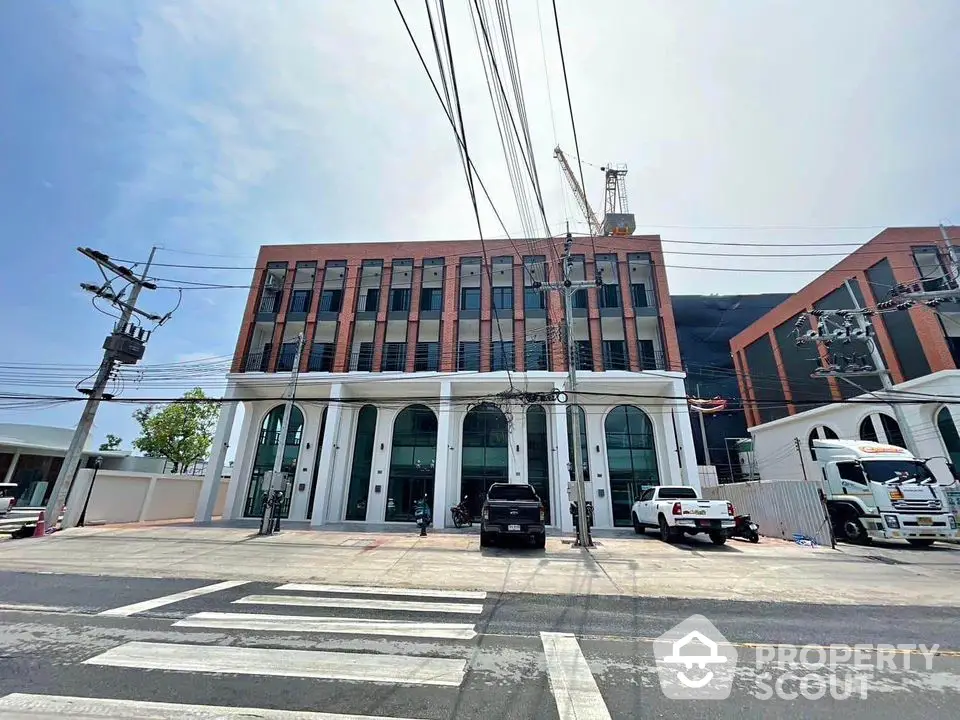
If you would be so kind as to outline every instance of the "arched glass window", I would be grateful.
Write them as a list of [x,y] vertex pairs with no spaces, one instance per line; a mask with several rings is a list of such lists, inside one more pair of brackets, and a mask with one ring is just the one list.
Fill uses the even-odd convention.
[[508,431],[506,418],[500,409],[490,404],[482,404],[469,410],[464,418],[461,475],[461,496],[466,497],[468,506],[473,516],[478,519],[487,490],[492,484],[509,482],[508,458]]
[[414,521],[415,503],[427,496],[434,518],[445,509],[432,507],[437,449],[437,418],[433,411],[423,405],[412,405],[400,412],[394,424],[385,521]]
[[899,425],[897,421],[892,417],[882,412],[879,416],[882,428],[886,437],[886,443],[905,448],[906,443]]
[[526,410],[527,469],[528,483],[534,487],[544,506],[546,516],[545,520],[547,524],[551,523],[550,506],[551,495],[549,477],[549,444],[547,428],[547,416],[543,407],[538,405],[532,405]]
[[345,519],[362,521],[366,520],[367,502],[372,468],[377,419],[377,408],[372,405],[364,405],[358,415],[356,435],[354,446]]
[[320,427],[317,440],[315,446],[315,451],[314,464],[309,495],[308,505],[306,515],[307,520],[312,519],[312,515],[316,492],[319,469],[320,464],[327,417],[327,409],[325,406],[322,411]]
[[644,411],[634,406],[620,405],[609,412],[604,424],[611,489],[611,503],[615,526],[631,526],[631,511],[633,504],[645,489],[660,484],[652,423]]
[[960,434],[953,419],[952,415],[947,407],[943,407],[937,414],[936,419],[936,423],[947,454],[958,470],[960,470]]
[[[267,414],[262,423],[245,505],[245,516],[258,517],[263,513],[263,484],[264,474],[273,469],[279,443],[285,405],[278,405]],[[303,428],[303,415],[299,407],[293,406],[284,445],[280,472],[287,473],[289,480],[284,489],[285,497],[281,512],[281,517],[287,517],[292,493],[292,482],[295,475]]]
[[589,464],[589,455],[587,443],[587,435],[585,414],[581,406],[566,406],[567,433],[569,464],[569,480],[572,482],[575,478],[573,470],[574,459],[573,430],[572,414],[574,407],[577,409],[579,418],[580,428],[580,437],[581,455],[583,466],[583,480],[588,483],[591,479]]
[[[898,422],[892,417],[884,413],[874,413],[864,418],[860,425],[859,438],[864,441],[882,442],[900,447],[907,447]],[[878,424],[882,432],[878,434],[877,429]]]
[[875,429],[872,415],[869,415],[861,421],[859,432],[859,439],[863,441],[879,442],[879,438]]
[[826,426],[817,426],[812,429],[808,439],[808,447],[812,458],[816,461],[816,455],[813,443],[815,439],[822,439],[826,440],[833,439],[839,439],[835,431]]

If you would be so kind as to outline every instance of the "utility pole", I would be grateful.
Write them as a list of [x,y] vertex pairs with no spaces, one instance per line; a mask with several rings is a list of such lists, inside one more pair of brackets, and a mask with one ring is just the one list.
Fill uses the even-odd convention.
[[[144,312],[136,307],[141,289],[156,289],[156,285],[145,280],[157,248],[153,247],[141,275],[136,277],[130,269],[114,262],[105,254],[89,248],[78,248],[78,252],[95,261],[106,281],[98,285],[82,283],[81,288],[108,302],[122,311],[111,333],[103,343],[104,355],[92,388],[88,392],[88,397],[45,509],[46,521],[50,527],[56,525],[75,475],[101,400],[109,396],[104,391],[116,364],[134,364],[142,358],[150,333],[131,323],[134,314],[159,323],[165,318]],[[110,284],[118,279],[130,288],[129,297],[124,300],[125,289],[115,292]],[[114,279],[107,278],[106,270],[116,274]]]
[[301,357],[305,341],[304,333],[300,332],[296,340],[296,348],[290,380],[287,391],[289,396],[285,404],[277,446],[277,450],[273,466],[265,492],[264,518],[261,524],[260,534],[269,534],[273,531],[275,524],[279,526],[280,507],[274,503],[274,492],[282,489],[282,467],[286,441],[295,400]]
[[534,283],[534,288],[557,290],[563,295],[568,372],[568,385],[567,394],[573,408],[570,413],[572,444],[574,484],[578,518],[578,544],[583,547],[592,546],[587,510],[586,491],[583,475],[583,461],[581,443],[580,407],[577,394],[576,355],[576,347],[573,335],[573,296],[576,291],[600,285],[599,274],[595,282],[575,281],[571,279],[572,269],[572,236],[568,229],[565,240],[563,265],[563,281],[559,283]]
[[[707,441],[707,437],[705,428],[704,409],[702,406],[694,406],[695,411],[696,410],[699,417],[699,423],[701,434],[702,444],[704,456],[704,464],[708,467],[712,465]],[[697,386],[697,399],[700,400],[700,388],[698,383]]]

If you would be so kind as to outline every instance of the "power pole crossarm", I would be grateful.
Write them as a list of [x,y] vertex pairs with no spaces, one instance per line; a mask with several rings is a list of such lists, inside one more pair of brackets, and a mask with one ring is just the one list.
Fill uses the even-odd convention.
[[135,334],[129,327],[134,312],[140,313],[136,307],[141,289],[156,289],[155,285],[146,279],[156,251],[154,246],[140,277],[135,276],[130,269],[115,263],[106,255],[89,248],[78,248],[80,252],[96,262],[102,271],[106,268],[131,286],[129,298],[121,302],[118,294],[109,289],[109,282],[92,290],[85,284],[81,286],[115,305],[121,313],[112,333],[104,344],[105,350],[97,375],[68,448],[45,509],[47,526],[55,526],[62,510],[78,467],[101,400],[116,363],[133,364],[141,358],[146,335],[142,330]]

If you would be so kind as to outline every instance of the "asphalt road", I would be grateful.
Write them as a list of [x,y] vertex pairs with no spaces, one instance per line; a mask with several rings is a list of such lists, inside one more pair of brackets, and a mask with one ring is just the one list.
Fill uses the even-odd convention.
[[[483,597],[455,597],[439,592],[420,596],[385,590],[375,595],[339,588],[278,588],[278,584],[246,583],[172,601],[167,596],[213,586],[210,580],[172,580],[0,572],[0,718],[69,717],[55,698],[70,697],[136,701],[86,707],[84,717],[195,717],[182,708],[148,709],[144,702],[215,706],[209,717],[232,717],[223,708],[251,708],[336,714],[401,718],[532,718],[572,720],[571,704],[580,720],[611,718],[846,718],[953,718],[960,696],[960,630],[955,610],[703,601],[487,594]],[[709,618],[739,655],[731,695],[725,700],[672,700],[663,695],[653,653],[652,640],[695,613]],[[873,653],[863,655],[860,668],[844,661],[832,668],[765,663],[774,651],[756,644],[827,645],[860,644],[940,645],[941,654],[927,659],[918,652],[898,653],[878,670]],[[817,698],[828,681],[847,680],[847,699]]]

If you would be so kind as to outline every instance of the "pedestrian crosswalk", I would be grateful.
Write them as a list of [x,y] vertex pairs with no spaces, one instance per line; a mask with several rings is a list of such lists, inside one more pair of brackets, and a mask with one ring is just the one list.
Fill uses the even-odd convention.
[[[117,622],[125,618],[149,617],[168,624],[172,632],[129,640],[81,660],[85,672],[119,673],[127,687],[138,685],[135,673],[143,673],[144,687],[181,682],[236,683],[238,678],[283,678],[285,682],[320,682],[385,688],[388,694],[405,687],[408,693],[445,691],[461,692],[479,650],[478,624],[485,611],[486,592],[455,591],[291,583],[274,586],[232,580],[103,611],[98,616]],[[254,717],[277,720],[377,720],[379,705],[361,702],[358,715],[325,712],[296,695],[296,711],[179,703],[177,691],[169,697],[151,694],[102,698],[16,693],[0,698],[0,717],[85,719],[96,718],[227,720]],[[604,718],[603,702],[574,637],[545,633],[540,649],[547,668],[536,671],[540,681],[550,686],[561,720],[577,717],[575,705],[591,708],[591,720]],[[225,691],[230,700],[247,701],[251,698]],[[164,674],[161,681],[147,680],[158,673]],[[389,717],[398,720],[403,712],[393,712]],[[422,706],[428,709],[433,701],[423,701]]]

